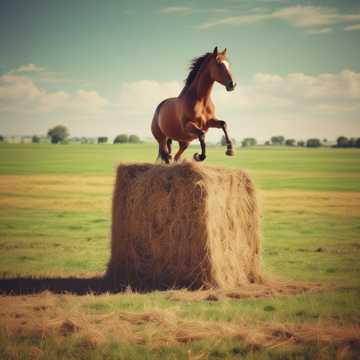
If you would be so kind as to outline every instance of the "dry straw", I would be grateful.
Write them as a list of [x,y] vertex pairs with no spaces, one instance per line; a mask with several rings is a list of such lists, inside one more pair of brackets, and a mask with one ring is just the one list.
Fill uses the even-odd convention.
[[222,288],[235,288],[253,283],[261,283],[259,216],[254,184],[245,172],[235,169],[224,169],[202,166],[194,163],[185,162],[169,166],[145,164],[123,164],[118,167],[113,199],[111,259],[108,265],[107,275],[116,287],[130,286],[139,290],[178,288],[184,287],[193,289],[217,287]]

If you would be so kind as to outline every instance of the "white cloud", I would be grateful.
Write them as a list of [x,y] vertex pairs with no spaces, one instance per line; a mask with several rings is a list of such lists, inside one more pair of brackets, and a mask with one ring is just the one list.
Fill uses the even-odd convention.
[[123,83],[116,99],[113,101],[114,105],[120,108],[125,112],[133,114],[153,116],[152,115],[157,105],[163,100],[170,97],[174,97],[178,96],[182,88],[181,83],[176,81],[163,82],[152,80],[141,80],[139,81],[127,82]]
[[31,63],[26,65],[21,66],[14,70],[12,71],[15,73],[26,73],[37,72],[41,72],[45,70],[45,69],[34,64]]
[[305,32],[310,35],[326,34],[332,32],[333,30],[332,28],[326,27],[327,28],[312,29]]
[[165,7],[161,9],[160,8],[160,12],[165,14],[182,13],[187,13],[191,12],[192,8],[187,6],[167,6],[169,7]]
[[346,23],[360,20],[360,13],[348,14],[339,13],[338,9],[332,8],[310,6],[296,5],[269,12],[265,11],[261,13],[240,15],[236,16],[226,17],[222,19],[211,21],[200,24],[200,29],[206,29],[222,25],[241,25],[258,23],[258,22],[270,20],[281,20],[295,27],[304,28],[310,28],[319,26],[322,27],[340,23]]
[[345,31],[351,31],[360,30],[360,24],[353,24],[355,25],[351,25],[344,28]]
[[[326,73],[315,75],[300,73],[291,73],[286,75],[258,73],[245,83],[239,82],[238,88],[233,92],[228,92],[219,84],[215,85],[213,96],[218,118],[228,121],[231,136],[238,138],[253,136],[262,140],[273,134],[280,133],[290,137],[324,136],[330,138],[334,138],[341,133],[350,134],[360,133],[360,73],[349,70],[344,70],[338,73]],[[102,96],[95,90],[89,91],[82,89],[72,92],[60,90],[51,92],[30,77],[12,73],[0,76],[0,107],[2,132],[11,134],[22,133],[44,132],[56,123],[62,123],[68,127],[73,135],[95,136],[101,134],[112,136],[120,132],[136,133],[143,137],[150,136],[150,125],[156,106],[166,98],[178,96],[183,86],[182,81],[168,81],[144,80],[122,83],[116,95],[106,98]],[[207,138],[214,141],[220,138],[220,131],[210,130]]]
[[75,94],[62,91],[49,91],[37,85],[31,77],[16,75],[11,72],[0,77],[0,112],[27,113],[39,113],[57,111],[70,111],[88,114],[99,112],[109,103],[108,100],[100,96],[97,92],[93,91],[78,90]]
[[276,95],[285,96],[295,98],[310,99],[320,101],[327,101],[334,98],[338,100],[343,99],[355,100],[360,98],[360,74],[349,70],[343,70],[342,72],[335,74],[326,73],[312,76],[301,73],[291,73],[284,77],[276,75],[258,73],[254,78],[254,83],[257,89]]
[[294,73],[283,76],[276,74],[257,73],[248,83],[240,83],[237,89],[232,93],[228,93],[221,87],[217,86],[214,95],[214,101],[216,105],[218,118],[228,121],[231,136],[238,138],[252,136],[258,139],[266,139],[272,134],[280,133],[287,137],[302,138],[307,138],[311,136],[324,137],[334,139],[340,134],[352,135],[360,133],[360,74],[349,70],[345,70],[339,73],[312,75],[300,73]]
[[360,105],[360,73],[353,72],[348,69],[336,74],[320,74],[316,76],[312,76],[301,73],[291,73],[286,76],[282,76],[275,74],[257,73],[253,78],[251,82],[247,84],[240,84],[239,89],[230,94],[224,92],[222,88],[217,88],[216,95],[216,100],[222,105],[233,110],[246,110],[257,111],[272,113],[287,111],[297,113],[310,110],[323,110],[332,107],[336,107],[338,116],[343,111],[347,112],[352,111]]

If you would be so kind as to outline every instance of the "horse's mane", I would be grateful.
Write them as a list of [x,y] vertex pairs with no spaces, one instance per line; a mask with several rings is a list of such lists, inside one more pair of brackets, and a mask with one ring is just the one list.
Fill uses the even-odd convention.
[[192,59],[189,68],[190,71],[185,81],[185,88],[189,87],[199,71],[202,65],[206,59],[211,53],[208,52],[203,55]]

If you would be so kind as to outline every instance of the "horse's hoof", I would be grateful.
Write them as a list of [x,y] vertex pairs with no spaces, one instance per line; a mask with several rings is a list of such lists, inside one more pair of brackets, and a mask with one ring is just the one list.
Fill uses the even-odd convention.
[[195,153],[193,157],[195,161],[204,161],[206,157],[205,155],[201,154]]
[[233,149],[227,149],[226,153],[224,153],[228,156],[234,156],[234,152]]

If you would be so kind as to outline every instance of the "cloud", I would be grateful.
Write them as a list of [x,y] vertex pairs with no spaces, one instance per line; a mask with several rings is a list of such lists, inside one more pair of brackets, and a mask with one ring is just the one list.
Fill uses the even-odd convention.
[[[225,90],[223,86],[216,84],[214,88],[213,100],[216,106],[218,118],[228,121],[232,136],[239,138],[249,135],[257,138],[264,139],[272,133],[282,133],[286,136],[296,137],[323,136],[334,139],[339,133],[356,132],[360,132],[360,126],[358,116],[360,109],[360,73],[349,70],[344,70],[338,73],[326,73],[315,75],[310,75],[302,73],[291,73],[284,76],[278,74],[264,73],[256,73],[251,80],[245,83],[240,82],[236,91],[230,93]],[[118,95],[112,102],[116,105],[113,111],[118,119],[122,119],[126,130],[135,132],[142,136],[150,136],[149,128],[151,120],[156,107],[163,99],[178,95],[183,85],[181,81],[172,81],[164,82],[152,80],[142,80],[140,81],[128,82],[122,85]],[[209,140],[216,141],[221,135],[217,130],[211,130],[207,136]]]
[[25,65],[21,66],[14,70],[12,71],[15,73],[24,73],[37,72],[41,72],[45,70],[45,69],[34,64],[30,64],[32,63]]
[[329,33],[333,31],[332,28],[327,27],[325,28],[313,29],[306,31],[307,34],[312,35],[324,34]]
[[315,76],[307,75],[303,73],[291,73],[285,76],[281,76],[276,74],[260,73],[255,74],[252,80],[247,84],[240,85],[240,89],[230,95],[218,89],[217,94],[217,100],[226,106],[238,109],[269,112],[274,110],[279,111],[287,110],[295,113],[304,110],[319,110],[327,108],[331,106],[337,106],[340,111],[345,111],[352,110],[360,104],[360,74],[349,70],[343,70],[342,72],[335,74],[326,73]]
[[61,91],[49,91],[37,85],[31,77],[20,75],[15,75],[12,71],[10,73],[0,76],[0,112],[15,113],[47,113],[57,111],[73,112],[87,114],[100,112],[103,108],[109,104],[108,100],[100,96],[97,92],[93,91],[79,90],[73,93]]
[[[240,138],[252,135],[259,139],[266,139],[272,134],[280,133],[290,137],[322,136],[333,139],[341,133],[351,135],[360,132],[359,114],[360,110],[360,73],[347,69],[337,73],[326,73],[311,75],[299,72],[283,75],[268,73],[258,73],[245,83],[240,81],[236,91],[229,93],[219,84],[215,84],[213,96],[218,118],[227,120],[232,137]],[[69,127],[73,135],[95,136],[102,134],[111,137],[122,132],[138,134],[142,137],[151,136],[150,129],[151,119],[158,104],[166,98],[178,96],[183,86],[181,81],[168,81],[144,80],[125,82],[120,85],[116,94],[108,97],[101,96],[95,89],[90,91],[82,89],[70,92],[61,90],[61,82],[57,91],[51,91],[29,76],[11,73],[0,76],[0,106],[2,133],[14,134],[44,133],[50,126],[61,123]],[[208,140],[217,141],[221,135],[219,131],[211,130],[207,136]]]
[[220,86],[215,86],[214,100],[219,118],[227,121],[232,136],[239,138],[250,136],[264,140],[272,134],[280,133],[287,137],[300,138],[307,138],[313,136],[333,139],[342,133],[347,135],[360,134],[360,73],[349,70],[344,70],[338,73],[327,73],[315,75],[310,75],[302,73],[292,73],[282,76],[278,74],[260,73],[255,74],[251,80],[244,83],[239,82],[237,89],[229,94]]
[[309,6],[297,5],[295,6],[286,7],[272,12],[258,12],[254,14],[247,14],[222,18],[222,19],[211,21],[200,24],[199,28],[203,29],[207,29],[218,26],[225,25],[232,25],[234,26],[239,25],[252,24],[264,21],[273,20],[278,20],[283,21],[295,27],[302,28],[310,28],[320,26],[320,27],[327,26],[339,23],[346,23],[360,20],[360,13],[348,14],[339,13],[338,9],[332,8]]
[[316,76],[307,75],[303,73],[291,73],[284,77],[277,75],[265,74],[259,73],[255,75],[254,80],[256,87],[260,90],[270,92],[273,94],[299,99],[310,99],[318,101],[327,101],[335,99],[339,100],[344,99],[359,101],[360,97],[360,74],[349,70],[345,70],[336,74],[328,73],[320,74]]
[[192,11],[192,8],[187,6],[169,6],[160,9],[160,12],[164,14],[185,13],[188,13]]
[[[63,83],[71,83],[75,82],[79,83],[80,81],[77,79],[67,77],[64,73],[59,72],[51,71],[43,67],[41,67],[35,64],[29,63],[31,64],[22,65],[15,69],[9,71],[7,74],[19,75],[28,77],[35,80],[39,83],[45,83],[43,84],[50,83],[56,84]],[[81,83],[85,83],[85,81],[81,81]]]
[[351,31],[360,30],[360,24],[353,24],[355,25],[351,25],[344,28],[345,31]]
[[174,97],[178,96],[182,88],[182,84],[177,81],[167,81],[145,80],[138,81],[128,82],[123,83],[117,96],[113,101],[114,106],[121,108],[123,112],[130,114],[152,116],[157,105],[163,100],[170,97]]

